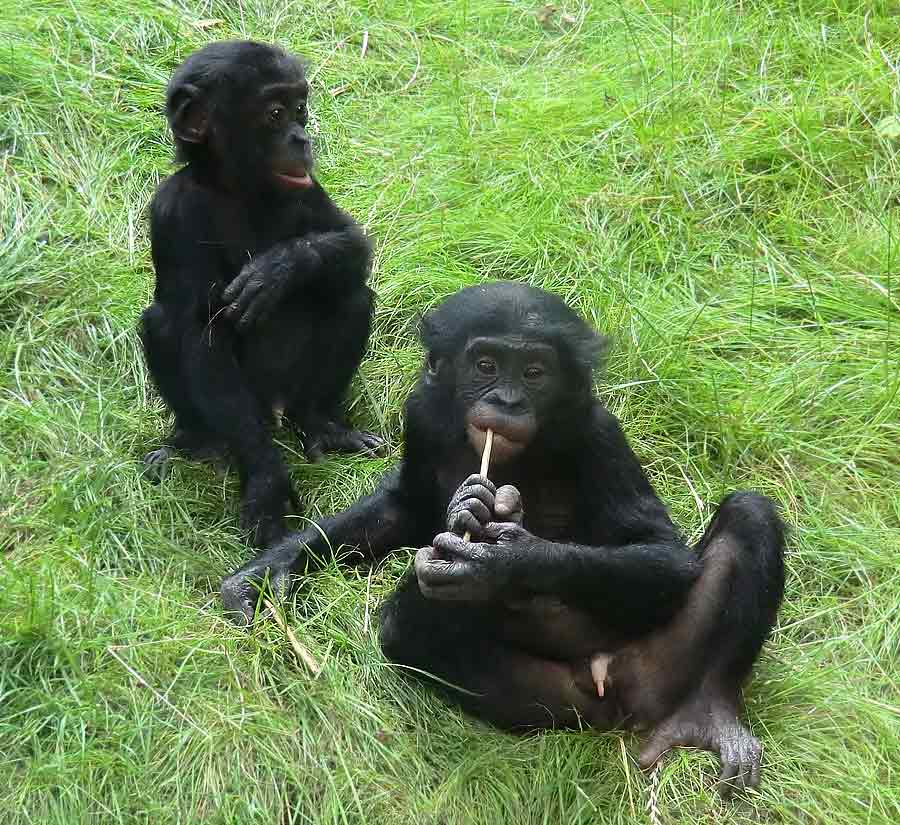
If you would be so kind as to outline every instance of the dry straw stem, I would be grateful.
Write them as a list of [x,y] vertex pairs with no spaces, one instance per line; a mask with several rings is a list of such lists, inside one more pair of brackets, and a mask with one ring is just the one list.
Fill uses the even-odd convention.
[[[489,468],[493,437],[493,431],[487,428],[486,435],[486,439],[481,461],[480,474],[486,478]],[[463,538],[467,542],[471,540],[471,535],[470,531],[466,531]]]
[[316,659],[302,643],[298,639],[284,619],[269,600],[264,600],[264,605],[270,612],[275,621],[284,633],[299,660],[307,667],[314,677],[317,677],[321,671],[321,667]]

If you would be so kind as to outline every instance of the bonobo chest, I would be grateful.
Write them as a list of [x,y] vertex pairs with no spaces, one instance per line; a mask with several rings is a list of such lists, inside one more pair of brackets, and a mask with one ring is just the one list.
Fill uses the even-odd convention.
[[265,252],[278,243],[302,236],[306,231],[305,211],[299,202],[283,201],[255,204],[233,199],[220,211],[217,223],[217,231],[224,254],[229,276],[234,277],[253,258]]

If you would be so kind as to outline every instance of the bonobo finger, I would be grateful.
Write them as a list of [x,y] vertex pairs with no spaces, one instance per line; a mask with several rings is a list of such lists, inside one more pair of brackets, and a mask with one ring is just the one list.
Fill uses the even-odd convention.
[[517,523],[513,522],[490,522],[482,526],[483,541],[512,546],[518,543],[522,543],[526,540],[533,537]]
[[442,532],[433,539],[432,544],[438,555],[444,558],[459,562],[467,562],[477,559],[482,556],[486,546],[468,541],[452,532]]
[[441,552],[434,547],[426,546],[416,552],[414,563],[414,567],[420,588],[424,593],[433,587],[441,584],[450,576],[449,571],[455,563],[442,556]]
[[652,735],[639,754],[639,765],[642,770],[647,770],[653,767],[660,758],[671,748],[672,744],[670,737],[661,732],[657,732]]
[[376,455],[383,455],[386,450],[386,445],[383,439],[376,434],[366,431],[360,431],[359,436],[363,446],[366,450]]
[[722,767],[718,782],[718,790],[723,799],[729,799],[732,795],[737,786],[737,779],[739,771],[739,763],[723,757],[722,762]]
[[277,601],[285,600],[290,594],[293,582],[293,576],[288,567],[281,563],[270,566],[256,560],[223,580],[220,589],[224,609],[230,620],[242,626],[251,624],[260,605],[260,599],[267,597]]
[[247,282],[254,272],[254,269],[250,266],[245,266],[241,271],[224,290],[222,296],[224,303],[230,303],[235,300],[240,293]]
[[170,463],[175,451],[168,447],[164,446],[156,450],[147,453],[143,460],[143,466],[142,475],[144,479],[154,484],[159,483],[165,479],[170,469]]
[[476,489],[480,487],[482,488],[486,488],[492,495],[496,493],[496,486],[485,476],[478,474],[472,474],[461,484],[459,490],[466,488],[471,488]]
[[482,534],[482,523],[468,510],[464,509],[452,512],[448,520],[447,526],[449,531],[461,536],[467,532],[474,538],[480,538]]
[[521,494],[517,488],[512,485],[504,485],[497,490],[494,502],[494,511],[496,515],[496,520],[500,521],[521,523],[524,514]]
[[250,306],[264,291],[264,285],[262,280],[258,278],[251,278],[244,283],[240,291],[235,297],[226,312],[232,317],[239,317],[246,313]]
[[452,513],[462,512],[465,511],[470,513],[482,524],[486,524],[492,520],[491,511],[484,503],[476,498],[466,498],[456,504],[453,508]]
[[264,292],[258,294],[243,313],[237,322],[237,327],[239,331],[244,331],[251,328],[257,324],[263,322],[268,315],[271,309],[270,301]]
[[426,599],[442,601],[464,601],[480,600],[486,597],[487,591],[478,581],[470,565],[465,562],[441,558],[434,548],[426,547],[417,552],[414,566],[420,591]]
[[356,431],[348,440],[347,447],[347,451],[365,454],[374,456],[383,454],[384,442],[377,436],[371,433],[360,431]]
[[247,626],[253,622],[260,594],[261,584],[238,573],[223,580],[220,590],[225,614],[232,622],[240,626]]
[[469,546],[469,542],[464,541],[461,537],[449,532],[444,532],[436,536],[432,542],[434,550],[446,557],[450,557],[462,555],[467,555],[466,551]]
[[758,788],[760,783],[761,765],[761,760],[758,758],[752,761],[748,786],[752,788]]
[[493,484],[489,487],[483,484],[478,483],[472,484],[464,483],[454,494],[448,509],[452,511],[458,508],[464,502],[468,500],[476,500],[480,502],[487,508],[489,512],[493,512],[494,502],[494,493]]

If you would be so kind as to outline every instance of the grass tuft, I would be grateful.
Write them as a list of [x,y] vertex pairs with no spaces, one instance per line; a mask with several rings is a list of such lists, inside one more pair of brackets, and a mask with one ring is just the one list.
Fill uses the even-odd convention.
[[676,519],[695,537],[725,492],[751,486],[777,497],[793,526],[786,606],[747,693],[749,721],[766,746],[765,785],[727,807],[714,796],[715,758],[684,750],[668,758],[659,781],[663,821],[896,823],[900,818],[900,309],[897,208],[900,38],[894,4],[885,0],[564,2],[551,7],[529,0],[446,2],[201,2],[8,0],[0,14],[0,759],[7,778],[0,792],[3,823],[630,823],[647,821],[648,780],[636,768],[637,740],[615,734],[553,733],[516,739],[471,721],[405,680],[378,653],[374,612],[408,562],[394,557],[374,571],[325,568],[297,598],[291,627],[324,668],[312,680],[274,622],[243,632],[225,623],[216,593],[220,579],[248,556],[237,535],[235,474],[182,461],[159,488],[140,482],[136,461],[167,429],[167,413],[147,383],[134,324],[153,287],[145,209],[153,188],[174,166],[162,111],[164,83],[179,60],[208,40],[249,35],[303,52],[310,64],[320,177],[338,201],[366,224],[378,244],[373,279],[379,300],[372,346],[351,394],[354,417],[390,440],[390,460],[338,459],[307,466],[288,440],[293,475],[314,516],[342,508],[368,489],[401,450],[400,407],[420,365],[414,322],[446,295],[483,279],[510,277],[555,290],[615,341],[599,390],[626,430]]

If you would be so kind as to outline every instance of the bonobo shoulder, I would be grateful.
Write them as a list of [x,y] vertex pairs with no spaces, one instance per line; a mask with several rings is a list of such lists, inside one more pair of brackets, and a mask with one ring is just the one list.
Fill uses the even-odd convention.
[[185,167],[164,179],[157,188],[150,205],[151,216],[156,226],[166,226],[172,222],[183,222],[196,223],[198,218],[216,208],[218,196],[210,187],[198,182],[189,167]]
[[600,440],[621,442],[625,437],[621,424],[617,417],[608,410],[599,399],[594,398],[592,402],[588,416],[588,428],[590,435]]

